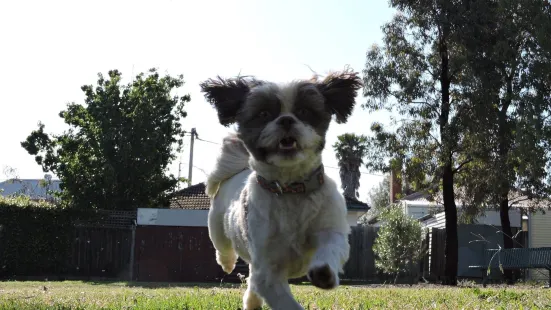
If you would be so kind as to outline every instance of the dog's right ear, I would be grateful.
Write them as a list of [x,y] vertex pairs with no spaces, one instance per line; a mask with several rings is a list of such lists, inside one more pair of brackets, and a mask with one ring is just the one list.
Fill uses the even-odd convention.
[[220,124],[227,126],[233,123],[235,123],[237,114],[242,107],[251,88],[261,83],[253,78],[240,77],[225,79],[218,77],[215,79],[210,79],[200,83],[201,90],[205,95],[206,100],[217,109]]

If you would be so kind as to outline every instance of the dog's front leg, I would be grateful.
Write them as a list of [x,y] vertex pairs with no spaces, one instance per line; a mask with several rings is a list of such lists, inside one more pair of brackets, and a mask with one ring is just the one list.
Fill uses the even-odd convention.
[[251,266],[251,274],[249,280],[249,289],[260,294],[272,310],[302,310],[304,309],[294,298],[291,292],[287,279],[283,273],[270,269],[271,266],[262,263],[261,265]]
[[307,276],[314,286],[324,289],[333,289],[339,285],[339,278],[338,274],[341,270],[344,263],[348,260],[350,247],[348,242],[347,235],[341,232],[329,231],[321,231],[313,235],[316,245],[316,251],[310,264]]

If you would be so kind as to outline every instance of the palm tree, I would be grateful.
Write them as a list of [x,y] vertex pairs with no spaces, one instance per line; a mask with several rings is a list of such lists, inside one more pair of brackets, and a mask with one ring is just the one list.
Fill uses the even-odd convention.
[[333,145],[338,161],[342,189],[345,197],[355,198],[359,197],[358,191],[360,184],[359,180],[361,175],[360,168],[363,164],[363,159],[366,155],[367,149],[367,138],[362,135],[356,135],[351,133],[348,133],[338,136],[338,141]]

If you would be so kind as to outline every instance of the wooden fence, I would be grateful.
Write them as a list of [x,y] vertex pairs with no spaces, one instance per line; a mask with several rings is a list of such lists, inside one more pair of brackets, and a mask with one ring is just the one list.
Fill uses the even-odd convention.
[[136,241],[134,271],[134,280],[138,281],[155,282],[220,282],[225,275],[221,267],[216,263],[214,246],[210,240],[207,227],[150,226],[137,226],[135,237]]
[[[0,257],[9,258],[25,268],[17,268],[17,272],[0,272],[0,277],[9,278],[27,278],[38,277],[96,280],[107,279],[153,281],[220,281],[221,277],[225,279],[220,268],[214,261],[214,250],[210,241],[206,227],[197,228],[175,227],[135,227],[136,212],[111,211],[99,222],[91,223],[79,222],[69,227],[68,233],[63,236],[53,227],[34,233],[45,240],[68,237],[69,242],[48,251],[43,251],[34,259],[21,262],[21,258],[25,255],[25,247],[13,242],[5,242],[8,226],[0,228]],[[378,234],[379,227],[365,226],[356,226],[349,237],[350,249],[349,259],[344,268],[343,280],[375,281],[379,282],[394,280],[380,273],[375,266],[375,257],[373,246]],[[496,234],[496,228],[479,225],[460,225],[458,229],[459,241],[459,276],[478,277],[466,268],[471,264],[477,264],[485,249],[497,247],[502,239],[501,234]],[[428,280],[439,281],[445,273],[445,229],[433,228],[426,236],[423,246],[425,254],[419,265],[412,266],[411,273],[417,273]],[[46,266],[40,263],[46,258],[52,256],[52,252],[65,254],[57,255],[60,259]],[[489,243],[471,242],[475,235],[484,237]],[[18,264],[11,264],[9,268],[15,271]],[[16,224],[11,228],[15,233],[18,228]],[[7,257],[8,248],[13,255]],[[523,235],[518,238],[523,241]]]
[[352,232],[349,237],[350,249],[349,259],[344,268],[344,272],[343,279],[352,280],[363,280],[374,279],[378,274],[375,265],[375,256],[373,250],[373,246],[374,242],[377,237],[378,227],[366,226],[356,226],[352,228]]
[[423,269],[423,275],[427,280],[438,281],[444,276],[445,272],[445,242],[446,236],[445,229],[441,229],[433,228],[427,234],[425,239],[428,245],[423,261],[427,262]]
[[133,245],[132,228],[96,227],[79,226],[81,227],[75,227],[74,236],[72,239],[67,264],[68,272],[70,277],[89,279],[99,278],[103,279],[131,280],[131,249]]
[[[350,249],[349,259],[344,268],[344,274],[342,278],[348,280],[382,282],[390,282],[394,281],[394,277],[390,275],[385,275],[375,267],[375,254],[373,250],[374,243],[378,235],[379,227],[367,226],[356,226],[352,228],[352,232],[349,237]],[[425,256],[422,261],[418,264],[411,266],[411,270],[406,274],[400,275],[399,281],[410,281],[421,273],[424,268],[428,268],[430,262],[424,263],[428,259]],[[426,238],[422,246],[426,253],[429,247]]]
[[[481,278],[484,271],[468,269],[468,265],[480,265],[484,263],[484,251],[487,249],[493,249],[503,247],[503,236],[500,232],[501,228],[487,225],[465,224],[460,224],[458,227],[458,277],[465,278]],[[445,276],[445,262],[446,230],[442,229],[432,228],[427,235],[427,239],[430,246],[427,251],[423,261],[429,263],[423,265],[423,276],[428,280],[438,282]],[[516,247],[524,247],[526,238],[524,232],[518,232],[518,228],[513,228],[513,233]],[[498,279],[503,276],[500,272],[493,273],[492,278]]]

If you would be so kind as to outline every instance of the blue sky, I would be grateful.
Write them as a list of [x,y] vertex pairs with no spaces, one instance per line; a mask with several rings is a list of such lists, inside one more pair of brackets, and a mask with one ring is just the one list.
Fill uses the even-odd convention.
[[[95,83],[98,71],[105,73],[111,69],[119,69],[126,78],[152,67],[171,74],[183,74],[187,84],[178,93],[190,93],[192,101],[186,107],[189,116],[183,122],[185,129],[196,127],[201,139],[218,142],[228,130],[218,124],[215,112],[205,101],[199,90],[199,82],[216,75],[234,76],[240,73],[279,82],[311,77],[311,69],[321,74],[350,65],[355,71],[361,71],[365,63],[365,54],[371,45],[380,42],[382,37],[380,27],[393,16],[387,1],[249,1],[182,1],[170,0],[142,1],[98,1],[53,1],[1,1],[0,6],[0,120],[0,168],[14,167],[21,178],[41,178],[45,175],[33,159],[19,144],[42,120],[48,133],[59,133],[67,128],[57,114],[70,102],[82,103],[84,98],[79,86]],[[365,100],[359,96],[357,107],[349,122],[344,125],[333,123],[328,133],[328,146],[333,145],[337,135],[347,132],[369,134],[369,125],[374,121],[386,122],[388,114],[380,112],[370,114],[358,107]],[[199,141],[195,145],[195,164],[198,168],[193,171],[193,183],[202,182],[213,164],[216,154],[216,145]],[[366,199],[368,190],[381,180],[380,176],[362,174],[359,198]],[[325,164],[330,167],[338,167],[332,148],[328,147],[323,154]],[[182,176],[186,176],[190,142],[186,141],[182,155]],[[329,176],[338,180],[338,169],[328,168]],[[178,160],[170,168],[171,173],[178,174]]]

